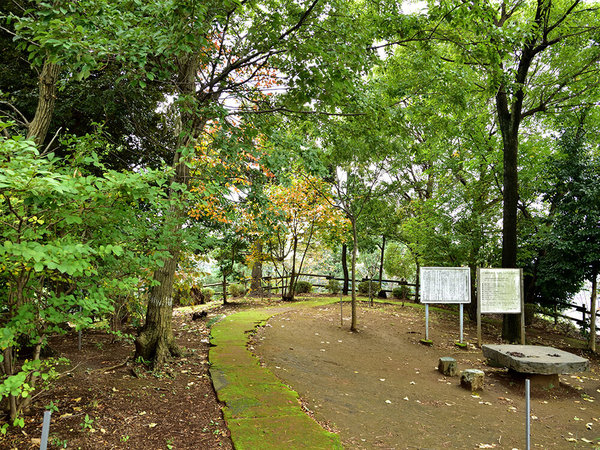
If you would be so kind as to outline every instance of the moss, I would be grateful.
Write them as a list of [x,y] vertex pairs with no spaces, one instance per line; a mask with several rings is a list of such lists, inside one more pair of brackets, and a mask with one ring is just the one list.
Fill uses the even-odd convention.
[[[343,448],[338,436],[324,430],[312,419],[303,412],[296,393],[283,384],[267,369],[260,367],[258,360],[246,348],[248,337],[257,327],[264,324],[268,318],[284,310],[278,308],[243,311],[227,317],[211,328],[211,343],[215,346],[210,349],[209,356],[211,364],[210,374],[219,400],[225,403],[224,415],[231,433],[231,437],[236,449],[270,449],[281,448],[282,442],[286,442],[286,446],[293,448],[330,449]],[[296,304],[294,308],[320,306],[337,301],[331,297]]]

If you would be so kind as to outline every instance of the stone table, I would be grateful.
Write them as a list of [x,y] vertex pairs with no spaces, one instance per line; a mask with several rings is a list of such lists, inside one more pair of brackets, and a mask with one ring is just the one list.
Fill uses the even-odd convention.
[[492,364],[505,367],[519,374],[525,374],[534,384],[547,386],[552,385],[557,386],[559,382],[558,375],[589,371],[589,360],[552,347],[531,345],[482,345],[483,354]]

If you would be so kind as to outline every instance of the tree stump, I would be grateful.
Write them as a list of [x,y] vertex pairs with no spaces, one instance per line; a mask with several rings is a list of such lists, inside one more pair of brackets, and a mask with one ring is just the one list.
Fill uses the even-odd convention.
[[460,385],[463,387],[472,391],[483,390],[484,382],[484,372],[480,370],[476,369],[467,369],[462,372],[460,380]]
[[451,357],[441,357],[439,360],[438,371],[447,376],[453,377],[457,375],[457,363],[455,359]]

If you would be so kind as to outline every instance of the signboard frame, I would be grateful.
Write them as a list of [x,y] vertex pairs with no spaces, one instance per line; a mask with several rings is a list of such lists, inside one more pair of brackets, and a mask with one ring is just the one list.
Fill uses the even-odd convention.
[[[523,275],[523,268],[477,268],[477,334],[478,346],[481,346],[482,339],[481,326],[481,314],[519,314],[521,322],[521,345],[525,344],[524,290]],[[503,277],[502,281],[518,282],[518,286],[509,287],[508,283],[497,283],[495,287],[495,295],[517,294],[518,298],[515,299],[514,303],[507,308],[498,307],[494,308],[482,307],[482,300],[484,289],[484,277],[482,277],[482,272],[486,275],[497,274],[512,275],[512,279],[509,277]]]
[[[464,304],[471,304],[471,269],[468,267],[420,267],[419,274],[419,283],[420,299],[421,303],[425,304],[425,339],[429,342],[429,304],[459,304],[460,338],[459,342],[461,346],[463,343]],[[428,278],[424,274],[430,273],[439,275],[442,273],[452,274],[457,273],[461,275],[459,280],[451,280],[450,284],[453,282],[464,283],[462,289],[458,289],[459,294],[455,296],[451,295],[445,298],[440,298],[446,296],[444,288],[428,289],[424,292],[423,285],[429,288],[428,284],[423,282]],[[435,290],[442,295],[435,295]],[[446,282],[450,278],[446,277]]]
[[[455,304],[467,304],[471,303],[471,273],[470,268],[466,267],[420,267],[420,281],[421,291],[420,295],[421,303],[432,303]],[[448,273],[448,274],[457,273],[463,275],[459,281],[461,283],[465,283],[463,292],[460,294],[466,294],[466,296],[462,298],[435,298],[428,297],[428,294],[433,294],[431,289],[426,291],[423,289],[426,272],[435,274]],[[454,282],[458,280],[451,280]],[[438,292],[442,290],[439,288]]]

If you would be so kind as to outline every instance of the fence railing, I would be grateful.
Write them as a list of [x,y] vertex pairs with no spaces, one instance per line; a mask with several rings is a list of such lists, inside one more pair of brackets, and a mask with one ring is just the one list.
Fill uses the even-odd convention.
[[[551,307],[535,311],[539,314],[550,317],[554,319],[555,325],[558,321],[558,318],[562,318],[576,323],[581,326],[585,326],[589,325],[589,320],[591,317],[591,310],[588,310],[584,305],[580,305],[568,302],[558,302]],[[563,314],[559,311],[559,307],[562,307],[566,309],[574,310],[578,313],[581,313],[581,319],[571,316]]]
[[[282,276],[263,276],[261,279],[261,287],[263,291],[271,292],[276,291],[284,292],[288,286],[289,274]],[[317,287],[327,289],[328,284],[324,281],[319,280],[334,280],[343,282],[344,278],[329,275],[302,273],[297,275],[298,280],[309,281],[313,287]],[[408,295],[414,299],[416,287],[416,284],[408,282],[404,280],[397,280],[381,279],[381,291],[387,293],[391,293],[395,285],[400,286],[404,285],[412,288]],[[215,288],[215,295],[223,295],[223,282],[203,285],[206,287]],[[358,282],[371,281],[375,283],[380,283],[379,279],[373,279],[363,278],[358,280],[355,289],[358,290]],[[242,283],[247,288],[252,280],[251,278],[245,278],[234,284]],[[226,290],[232,283],[228,282],[225,285]],[[373,293],[375,296],[377,293]]]

